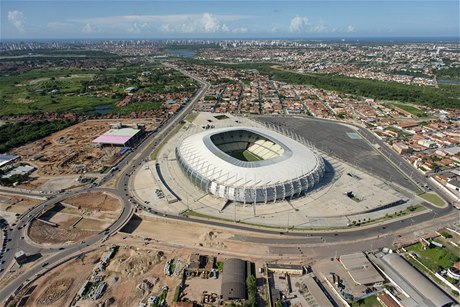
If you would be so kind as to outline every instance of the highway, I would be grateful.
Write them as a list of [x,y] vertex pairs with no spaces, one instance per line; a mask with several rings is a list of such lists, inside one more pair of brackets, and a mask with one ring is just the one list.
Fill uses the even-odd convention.
[[[200,80],[186,72],[180,71],[200,83],[201,88],[196,92],[187,105],[164,122],[153,132],[147,135],[134,149],[118,162],[116,170],[110,172],[97,183],[69,192],[62,193],[56,196],[52,195],[49,199],[38,205],[28,212],[18,217],[18,221],[9,227],[8,236],[11,240],[7,244],[7,250],[3,256],[4,263],[1,268],[9,268],[14,260],[14,253],[22,249],[28,255],[53,255],[45,260],[39,260],[44,257],[38,257],[37,264],[0,290],[0,302],[4,301],[17,289],[22,285],[36,278],[38,273],[48,270],[58,265],[63,261],[81,253],[105,238],[114,234],[129,222],[135,210],[134,199],[129,195],[128,186],[131,174],[142,164],[165,136],[181,121],[192,111],[193,106],[206,92],[210,86],[210,84]],[[22,238],[26,237],[27,228],[32,219],[42,214],[46,209],[67,198],[78,194],[92,191],[102,191],[111,193],[118,197],[124,206],[118,218],[104,231],[84,241],[69,246],[53,248],[45,248],[30,244]],[[118,173],[120,176],[115,189],[100,188],[100,186],[114,178]],[[27,193],[7,191],[10,193],[27,196]],[[0,278],[8,272],[0,272]]]
[[[365,231],[358,227],[352,229],[331,231],[310,231],[276,230],[246,226],[242,224],[228,223],[216,220],[195,219],[184,215],[175,216],[163,214],[136,202],[129,192],[130,177],[148,158],[150,154],[170,131],[191,112],[193,106],[206,92],[211,85],[179,69],[178,70],[200,83],[201,87],[195,94],[187,105],[161,125],[155,131],[150,133],[129,153],[117,164],[117,169],[110,172],[97,183],[71,192],[66,192],[50,198],[20,217],[15,225],[10,226],[8,247],[9,251],[5,253],[6,264],[2,267],[11,265],[15,251],[23,250],[28,254],[40,254],[50,256],[45,260],[38,260],[34,266],[0,290],[0,301],[4,301],[17,289],[25,283],[36,278],[36,274],[41,274],[68,259],[76,256],[94,247],[107,236],[113,235],[129,221],[136,208],[144,210],[164,218],[215,227],[229,228],[247,232],[247,236],[241,240],[259,240],[251,238],[251,234],[266,235],[271,236],[263,239],[265,244],[310,244],[314,242],[317,249],[321,249],[321,245],[312,240],[312,236],[319,238],[320,242],[331,244],[343,244],[343,242],[357,242],[364,239],[377,238],[383,235],[388,235],[404,228],[409,229],[419,223],[433,222],[440,217],[455,218],[455,213],[450,206],[443,208],[429,206],[431,210],[415,216],[388,222],[383,225],[366,226]],[[62,248],[45,248],[32,245],[23,240],[28,225],[33,218],[40,215],[48,206],[53,206],[64,199],[77,194],[90,191],[103,191],[111,193],[118,197],[123,205],[123,209],[117,220],[104,231],[84,241]],[[380,150],[406,173],[414,170],[406,168],[407,164],[400,163],[399,156],[393,157],[391,150],[387,152],[385,144],[381,145],[379,140],[364,128],[359,128],[359,133],[372,143],[380,145]],[[111,180],[115,180],[117,175],[119,176],[115,189],[103,188],[101,186]],[[431,185],[424,176],[419,177],[411,174],[412,178],[422,186],[426,184]]]

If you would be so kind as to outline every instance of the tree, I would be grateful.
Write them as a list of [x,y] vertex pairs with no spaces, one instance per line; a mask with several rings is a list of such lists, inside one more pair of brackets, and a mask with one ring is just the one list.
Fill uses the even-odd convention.
[[442,231],[441,234],[444,238],[452,238],[452,235],[447,231]]
[[257,283],[256,279],[254,275],[249,275],[246,280],[246,284],[249,298],[248,305],[253,307],[256,306],[256,297],[257,287]]

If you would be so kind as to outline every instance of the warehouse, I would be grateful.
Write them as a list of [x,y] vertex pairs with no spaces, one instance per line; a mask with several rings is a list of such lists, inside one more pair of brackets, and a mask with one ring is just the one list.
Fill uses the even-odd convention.
[[136,125],[136,128],[127,127],[120,124],[116,125],[113,125],[111,129],[98,137],[92,142],[101,145],[108,145],[115,146],[130,147],[134,145],[142,136],[144,132],[143,126]]
[[402,257],[395,253],[391,253],[387,254],[381,254],[370,258],[398,289],[400,289],[407,297],[401,300],[402,305],[407,306],[450,306],[454,304],[454,301],[431,281],[413,267]]
[[15,161],[20,158],[19,157],[19,156],[10,155],[0,154],[0,167],[2,167],[14,162]]
[[362,285],[372,285],[376,283],[383,282],[384,280],[383,278],[367,258],[364,253],[361,252],[357,253],[340,256],[341,263],[356,283]]
[[246,288],[247,266],[246,261],[239,259],[233,258],[223,260],[224,261],[222,278],[221,293],[224,301],[233,300],[243,300],[247,298]]

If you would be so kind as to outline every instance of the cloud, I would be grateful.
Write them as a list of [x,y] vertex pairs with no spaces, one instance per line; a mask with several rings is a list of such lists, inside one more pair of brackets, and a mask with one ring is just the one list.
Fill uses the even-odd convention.
[[295,17],[291,19],[289,27],[289,31],[292,32],[301,32],[305,30],[309,23],[308,18],[306,17],[295,16]]
[[80,19],[68,20],[72,22],[83,24],[85,30],[91,30],[98,29],[99,32],[107,30],[119,30],[130,33],[152,32],[175,33],[223,33],[227,32],[242,33],[246,33],[249,29],[242,27],[232,28],[225,23],[235,21],[245,18],[249,18],[249,16],[233,15],[214,15],[207,12],[200,14],[155,15],[135,15],[113,16],[101,17],[85,19]]
[[318,23],[311,23],[307,17],[296,16],[291,19],[289,26],[289,31],[293,33],[316,33],[320,34],[331,33],[351,33],[355,31],[354,27],[352,25],[348,25],[346,29],[334,27],[331,27],[326,24],[320,19]]
[[162,17],[155,20],[160,24],[160,31],[169,33],[173,32],[180,33],[208,33],[229,32],[230,28],[225,24],[221,22],[218,17],[206,12],[200,15],[181,15],[175,16],[178,18],[170,18],[170,16],[160,16]]
[[91,25],[92,24],[88,23],[82,28],[82,33],[97,33],[101,32],[101,29],[99,27]]
[[355,29],[352,25],[348,25],[346,31],[348,33],[352,33],[356,30]]
[[13,11],[8,11],[8,20],[19,32],[24,33],[25,31],[25,19],[24,14],[20,11],[15,10]]
[[233,33],[237,33],[239,34],[246,33],[250,30],[248,28],[244,27],[238,27],[240,28],[236,28],[232,30]]

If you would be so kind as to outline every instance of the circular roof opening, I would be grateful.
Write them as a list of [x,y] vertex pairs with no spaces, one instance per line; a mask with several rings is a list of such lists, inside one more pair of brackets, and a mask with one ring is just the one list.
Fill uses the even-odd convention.
[[212,135],[210,138],[213,144],[220,150],[226,154],[238,160],[245,162],[252,162],[272,159],[283,155],[284,151],[283,147],[278,144],[274,141],[264,136],[253,131],[241,129],[242,130],[234,130],[226,131]]

